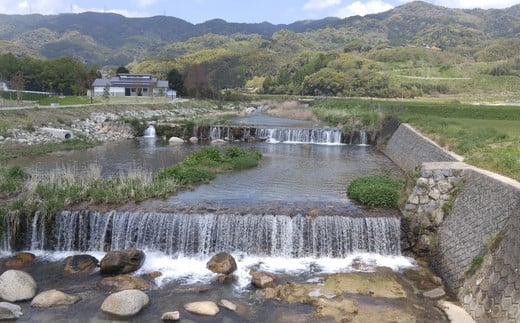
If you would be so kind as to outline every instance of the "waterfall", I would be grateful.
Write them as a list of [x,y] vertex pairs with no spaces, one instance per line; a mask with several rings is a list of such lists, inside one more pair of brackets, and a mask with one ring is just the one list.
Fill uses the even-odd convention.
[[155,138],[156,134],[156,132],[155,128],[151,123],[144,132],[144,137],[147,138]]
[[34,217],[33,230],[27,245],[35,249],[63,251],[98,251],[134,248],[164,252],[170,255],[209,255],[219,251],[235,252],[263,256],[276,256],[292,258],[311,257],[344,257],[355,252],[367,252],[385,255],[400,255],[400,219],[393,217],[369,217],[323,216],[312,217],[300,215],[292,217],[280,215],[193,214],[143,213],[113,212],[106,213],[81,211],[76,212],[63,211],[57,214],[52,225],[54,232],[53,241],[44,241],[45,231],[45,222],[38,217]]
[[253,136],[259,139],[264,139],[274,143],[280,142],[291,143],[331,144],[343,144],[343,133],[341,129],[333,128],[266,128],[244,127],[236,127],[212,126],[210,129],[210,139],[241,140],[245,141],[249,136]]
[[360,145],[365,146],[368,144],[368,138],[367,131],[362,129],[361,131],[360,129]]

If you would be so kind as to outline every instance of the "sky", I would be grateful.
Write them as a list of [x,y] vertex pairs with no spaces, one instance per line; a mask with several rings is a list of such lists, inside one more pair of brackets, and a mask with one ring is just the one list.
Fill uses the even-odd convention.
[[[338,17],[343,18],[356,15],[363,16],[369,14],[383,12],[410,1],[411,0],[252,0],[110,0],[0,0],[0,14],[23,14],[38,13],[47,15],[63,13],[77,13],[89,11],[118,13],[128,17],[146,17],[160,15],[174,16],[195,24],[217,18],[223,19],[229,22],[241,22],[254,23],[267,21],[276,24],[286,24],[301,20],[313,19],[319,19],[327,17]],[[494,8],[499,9],[509,7],[520,3],[520,0],[426,0],[435,5],[453,8],[481,8],[485,9]]]

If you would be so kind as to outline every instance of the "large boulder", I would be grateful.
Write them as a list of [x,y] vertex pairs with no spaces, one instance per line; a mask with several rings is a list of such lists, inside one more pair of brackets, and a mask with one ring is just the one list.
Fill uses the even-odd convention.
[[3,265],[4,268],[13,269],[19,269],[24,267],[30,263],[35,259],[35,255],[31,253],[25,252],[20,252],[13,256],[4,260]]
[[64,293],[55,289],[45,291],[35,296],[31,302],[31,307],[43,308],[47,308],[61,306],[71,305],[76,303],[80,301],[81,297]]
[[0,320],[15,320],[21,317],[23,314],[19,305],[13,304],[6,302],[0,302]]
[[250,273],[249,273],[252,277],[252,284],[257,287],[262,289],[270,287],[274,287],[274,286],[276,282],[276,276],[273,274],[267,272],[261,271],[250,271]]
[[132,316],[138,313],[145,307],[149,304],[149,297],[143,291],[132,289],[134,290],[126,290],[115,293],[108,296],[103,302],[101,306],[101,310],[106,313],[122,317]]
[[128,275],[118,275],[120,276],[106,277],[97,283],[97,286],[102,289],[114,292],[115,291],[119,291],[132,289],[145,290],[151,289],[150,283],[145,280],[141,278],[135,277]]
[[36,295],[37,285],[35,281],[32,276],[25,272],[17,270],[8,270],[1,275],[0,276],[0,298],[9,302],[13,302],[31,299]]
[[71,274],[89,274],[95,271],[99,264],[99,261],[94,257],[87,254],[83,254],[79,255],[75,255],[67,257],[64,261],[64,272]]
[[128,249],[120,251],[111,251],[106,254],[100,263],[100,269],[101,273],[106,274],[112,274],[117,275],[126,274],[138,270],[143,264],[145,259],[145,255],[143,251],[135,249]]
[[194,302],[188,303],[183,306],[185,310],[193,314],[201,315],[206,316],[214,316],[218,314],[220,310],[218,306],[215,302],[209,301],[197,301],[199,302]]
[[228,275],[232,273],[237,270],[237,265],[235,260],[231,254],[224,252],[222,252],[215,255],[207,262],[206,267],[211,271],[215,273],[221,274]]

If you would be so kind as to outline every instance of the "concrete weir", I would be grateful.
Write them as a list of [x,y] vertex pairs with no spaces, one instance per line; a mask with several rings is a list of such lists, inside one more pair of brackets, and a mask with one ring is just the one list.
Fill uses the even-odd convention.
[[[520,183],[509,178],[465,164],[461,158],[443,149],[408,125],[402,123],[384,147],[383,152],[405,171],[419,170],[419,178],[402,211],[404,218],[420,229],[404,232],[409,236],[415,236],[415,240],[410,243],[410,249],[422,251],[424,255],[430,256],[430,263],[443,279],[449,289],[457,295],[459,301],[467,312],[478,322],[520,322]],[[442,206],[448,202],[452,205],[448,208]]]
[[73,139],[74,137],[74,133],[70,130],[56,128],[44,127],[45,128],[41,128],[41,130],[49,133],[55,137],[63,139]]

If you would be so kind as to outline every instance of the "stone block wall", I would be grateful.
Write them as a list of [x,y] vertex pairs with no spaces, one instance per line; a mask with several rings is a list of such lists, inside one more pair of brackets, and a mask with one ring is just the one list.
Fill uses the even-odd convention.
[[[396,164],[406,171],[421,169],[420,175],[414,189],[402,211],[404,216],[411,221],[408,234],[415,237],[414,250],[433,255],[431,262],[448,287],[455,292],[466,310],[479,322],[520,322],[520,183],[509,178],[462,163],[458,157],[447,152],[430,140],[424,137],[407,125],[401,125],[383,150]],[[469,273],[473,260],[483,256],[484,262],[474,274]],[[454,197],[452,210],[447,215],[442,208],[443,204]],[[456,192],[452,190],[459,182],[463,183]]]

